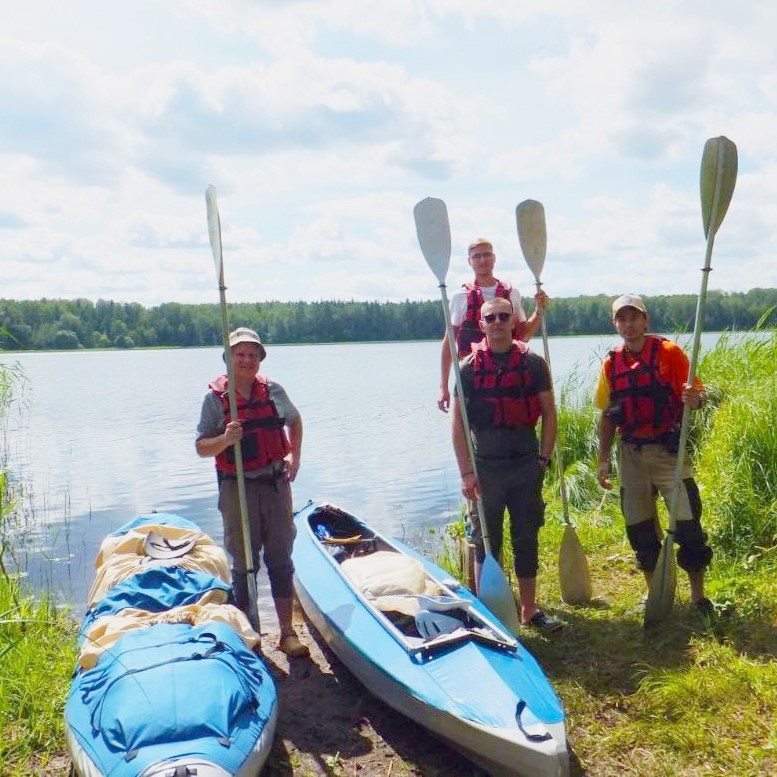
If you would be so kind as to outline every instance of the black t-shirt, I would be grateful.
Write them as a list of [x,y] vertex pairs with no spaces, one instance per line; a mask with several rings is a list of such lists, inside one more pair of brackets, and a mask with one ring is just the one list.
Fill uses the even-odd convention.
[[[521,458],[527,456],[536,456],[538,452],[537,436],[534,427],[509,428],[511,427],[478,426],[472,429],[473,444],[478,459],[504,459]],[[551,390],[552,386],[550,373],[546,363],[539,355],[529,351],[526,355],[526,365],[530,371],[533,385],[538,393]],[[461,360],[460,365],[463,390],[468,407],[472,390],[474,370],[473,363],[475,355],[471,354]],[[497,365],[506,363],[510,352],[497,353],[491,352]]]

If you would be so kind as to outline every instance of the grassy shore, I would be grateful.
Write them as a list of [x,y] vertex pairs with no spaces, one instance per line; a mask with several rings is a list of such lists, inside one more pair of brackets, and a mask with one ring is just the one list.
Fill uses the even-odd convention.
[[[655,629],[644,631],[642,605],[645,587],[626,541],[616,494],[603,495],[595,480],[596,414],[590,406],[575,406],[562,401],[562,440],[571,513],[591,566],[595,601],[585,607],[571,607],[561,603],[556,562],[563,528],[556,482],[547,482],[548,519],[541,537],[540,600],[569,625],[560,635],[547,637],[528,631],[523,639],[545,668],[566,708],[574,774],[610,777],[617,775],[735,775],[743,777],[777,773],[777,435],[777,384],[774,367],[777,362],[777,332],[768,332],[761,339],[733,345],[724,340],[703,361],[700,370],[713,401],[695,416],[692,441],[704,508],[703,522],[716,554],[708,576],[708,594],[719,612],[715,623],[703,623],[689,604],[686,577],[680,572],[677,598],[671,618]],[[62,708],[74,659],[73,625],[46,605],[23,597],[14,580],[0,573],[0,774],[62,774]],[[342,758],[330,774],[378,774]],[[411,763],[394,765],[393,775],[420,774]],[[3,496],[6,514],[10,504]]]

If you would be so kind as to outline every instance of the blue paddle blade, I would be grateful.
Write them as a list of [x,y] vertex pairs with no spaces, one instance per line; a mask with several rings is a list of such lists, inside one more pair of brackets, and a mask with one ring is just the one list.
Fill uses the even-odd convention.
[[512,634],[518,637],[521,624],[513,592],[502,568],[492,555],[487,554],[482,564],[478,589],[478,595],[481,600],[499,619]]

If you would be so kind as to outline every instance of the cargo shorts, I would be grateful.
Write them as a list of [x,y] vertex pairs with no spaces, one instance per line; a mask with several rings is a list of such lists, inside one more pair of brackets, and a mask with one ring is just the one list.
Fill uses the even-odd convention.
[[[668,509],[670,508],[678,455],[669,453],[662,444],[649,444],[641,445],[620,441],[618,456],[621,490],[621,505],[627,527],[653,520],[658,524],[657,495],[661,495]],[[685,481],[693,478],[692,467],[686,455],[680,479],[680,493],[678,499],[676,518],[676,522],[698,520],[698,509],[691,501]]]

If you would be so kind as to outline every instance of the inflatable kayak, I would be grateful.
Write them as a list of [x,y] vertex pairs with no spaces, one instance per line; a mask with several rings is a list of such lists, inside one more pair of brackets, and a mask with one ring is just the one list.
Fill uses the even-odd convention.
[[106,775],[113,777],[222,777],[258,775],[272,746],[277,716],[277,694],[268,670],[253,648],[260,641],[244,614],[228,602],[231,590],[226,553],[193,523],[175,515],[154,513],[134,519],[104,539],[97,560],[97,569],[79,639],[80,652],[65,709],[65,735],[75,774],[87,777]]

